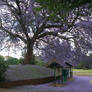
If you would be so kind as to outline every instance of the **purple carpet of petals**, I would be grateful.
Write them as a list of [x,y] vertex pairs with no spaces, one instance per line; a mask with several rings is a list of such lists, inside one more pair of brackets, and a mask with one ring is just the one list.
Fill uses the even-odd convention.
[[30,85],[18,87],[12,88],[18,90],[23,90],[25,92],[92,92],[92,84],[89,82],[92,80],[92,76],[75,76],[73,81],[71,81],[67,82],[65,86],[61,87],[56,87],[49,86],[47,85],[52,84],[50,83],[41,85],[37,85],[37,86]]

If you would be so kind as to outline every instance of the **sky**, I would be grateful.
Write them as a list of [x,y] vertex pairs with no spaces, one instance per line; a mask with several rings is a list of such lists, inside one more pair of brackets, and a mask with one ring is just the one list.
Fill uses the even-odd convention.
[[0,51],[0,55],[5,56],[11,56],[17,58],[23,57],[21,55],[21,51],[17,50],[19,51],[13,51],[12,49],[9,51],[4,50]]

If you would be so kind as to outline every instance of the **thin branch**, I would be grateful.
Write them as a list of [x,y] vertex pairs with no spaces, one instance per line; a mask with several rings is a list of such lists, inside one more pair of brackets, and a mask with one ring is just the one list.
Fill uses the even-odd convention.
[[25,43],[26,43],[26,39],[25,39],[19,35],[11,32],[3,27],[0,27],[0,29],[7,33],[11,36],[15,37],[16,39],[18,37],[19,38]]
[[61,28],[63,26],[61,25],[49,25],[45,26],[45,28]]
[[57,33],[53,32],[45,32],[45,33],[40,35],[37,39],[45,37],[49,35],[50,35],[61,38],[62,39],[67,40],[69,40],[72,41],[69,39],[73,39],[75,37],[69,37],[61,36]]

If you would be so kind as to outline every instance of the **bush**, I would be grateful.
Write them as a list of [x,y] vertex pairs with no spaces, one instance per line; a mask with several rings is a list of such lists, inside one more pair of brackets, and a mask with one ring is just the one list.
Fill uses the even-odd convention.
[[24,58],[20,58],[19,60],[20,64],[23,64]]
[[80,62],[80,64],[75,68],[80,69],[92,69],[92,62],[88,61],[82,61],[84,62]]
[[4,62],[4,57],[2,56],[0,56],[0,82],[5,80],[5,72],[7,68],[7,65],[5,61]]
[[35,65],[37,64],[37,62],[35,58],[35,55],[33,55],[32,57],[32,61],[31,59],[30,64]]
[[30,64],[35,65],[44,66],[45,64],[46,63],[42,61],[39,56],[37,56],[33,55],[32,62],[31,60]]
[[47,64],[39,58],[41,57],[36,57],[36,59],[37,65],[44,66]]
[[34,58],[36,65],[42,66],[45,66],[47,64],[45,62],[41,60],[39,56],[35,56],[35,60]]
[[20,60],[19,60],[16,58],[12,57],[8,57],[6,61],[8,65],[13,65],[20,64]]
[[[45,66],[47,64],[45,62],[41,60],[39,56],[37,56],[33,55],[32,60],[31,62],[30,60],[30,64],[33,65]],[[24,58],[20,58],[19,61],[22,65],[23,64]]]

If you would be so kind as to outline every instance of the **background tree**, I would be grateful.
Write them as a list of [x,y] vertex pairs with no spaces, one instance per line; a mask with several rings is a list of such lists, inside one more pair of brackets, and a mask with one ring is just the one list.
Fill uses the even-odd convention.
[[92,53],[89,53],[89,56],[92,57]]
[[83,55],[82,55],[80,63],[74,68],[83,69],[92,69],[92,57],[91,56]]
[[[69,31],[71,31],[75,23],[79,17],[80,16],[85,16],[86,11],[88,16],[89,15],[88,12],[89,12],[87,8],[90,6],[84,6],[91,1],[86,0],[82,1],[84,0],[79,1],[75,0],[74,1],[72,0],[67,1],[60,0],[52,2],[52,0],[31,0],[2,0],[0,10],[1,25],[0,30],[0,36],[2,45],[9,46],[16,46],[21,48],[26,47],[26,53],[24,61],[24,64],[29,64],[30,61],[32,61],[33,52],[34,48],[39,41],[43,41],[43,38],[47,36],[57,36],[63,39],[67,40],[72,37],[67,37],[62,34],[69,32],[70,34],[71,32]],[[10,43],[12,44],[9,44]]]
[[74,64],[72,65],[76,65],[80,62],[81,54],[80,56],[81,52],[82,51],[78,52],[77,53],[78,48],[75,49],[71,42],[71,41],[62,40],[58,38],[53,38],[53,37],[47,40],[46,38],[47,44],[44,45],[44,47],[42,47],[41,52],[41,57],[44,61],[48,61],[47,62],[56,60],[58,62],[62,62],[60,63],[64,64],[64,62],[68,62]]
[[[92,57],[88,56],[87,55],[90,50],[92,51],[92,46],[90,47],[90,44],[92,44],[91,42],[89,43],[88,41],[82,40],[82,42],[81,42],[81,38],[82,34],[81,37],[79,34],[80,38],[80,39],[78,39],[75,43],[74,40],[76,39],[72,40],[74,39],[69,40],[65,41],[67,40],[62,40],[57,37],[58,38],[52,37],[47,37],[45,40],[45,44],[43,43],[44,45],[41,49],[41,57],[44,61],[48,61],[47,62],[56,60],[58,62],[62,62],[60,63],[64,64],[64,62],[68,62],[75,66],[77,66],[77,68],[89,69],[92,68]],[[78,43],[76,47],[76,42]],[[85,45],[88,44],[89,44],[89,45]]]
[[5,80],[5,72],[8,66],[7,65],[5,61],[3,56],[0,55],[0,82]]
[[0,56],[0,61],[4,61],[5,60],[3,56],[1,54]]
[[21,64],[21,61],[19,59],[12,57],[8,56],[6,60],[5,60],[8,66],[9,65],[14,65]]

